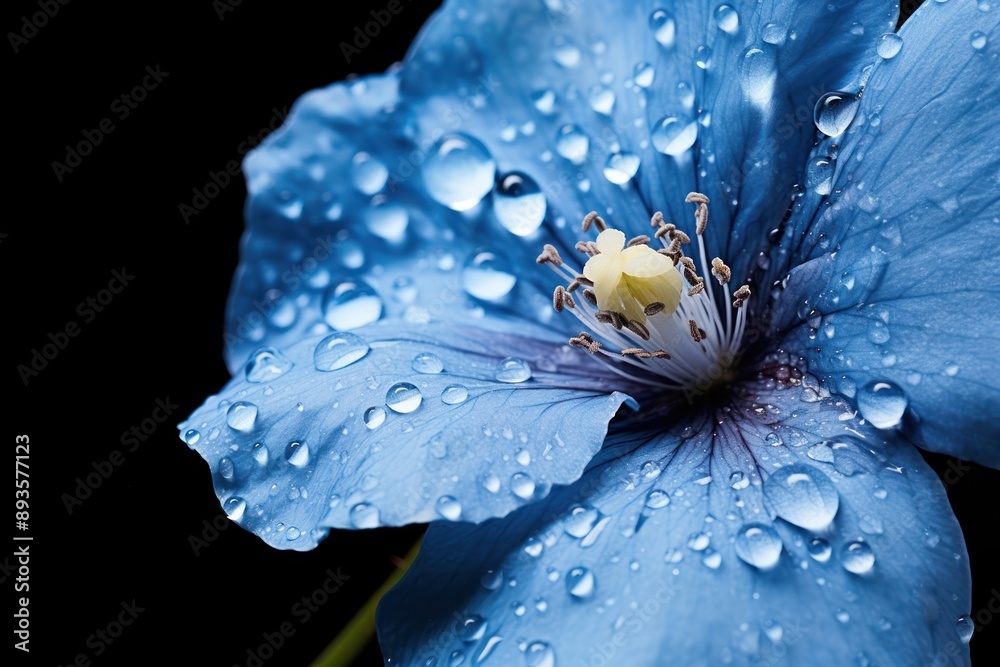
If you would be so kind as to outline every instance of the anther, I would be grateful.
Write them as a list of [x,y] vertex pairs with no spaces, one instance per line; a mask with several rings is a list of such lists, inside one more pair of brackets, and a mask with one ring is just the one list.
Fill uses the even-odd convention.
[[628,241],[627,247],[632,247],[638,245],[644,245],[649,243],[650,237],[646,235],[639,235]]
[[577,282],[583,286],[592,287],[594,283],[583,275],[579,273],[575,278],[575,282]]
[[592,354],[596,354],[602,347],[600,343],[595,341],[591,338],[583,338],[581,334],[581,337],[574,337],[569,339],[569,343],[571,346],[585,349]]
[[664,220],[662,212],[656,211],[651,217],[650,223],[652,227],[658,227],[664,224]]
[[690,333],[694,342],[699,343],[705,338],[705,332],[698,327],[697,323],[693,320],[689,320],[689,325]]
[[661,225],[657,230],[653,236],[657,239],[661,239],[665,236],[669,234],[673,231],[669,225]]
[[[686,280],[693,286],[699,283],[703,282],[703,279],[694,271],[685,265],[684,274]],[[682,260],[686,258],[682,258]]]
[[751,294],[751,292],[748,285],[744,285],[734,292],[733,297],[734,295],[733,307],[738,309],[742,307]]
[[628,320],[621,315],[621,314],[614,311],[610,311],[611,325],[617,330],[621,330],[626,324]]
[[644,340],[650,340],[650,335],[648,329],[641,323],[635,320],[628,320],[625,325],[628,329]]
[[605,221],[598,215],[596,211],[592,211],[584,217],[582,224],[582,232],[588,232],[592,224],[596,228],[598,232],[602,232],[606,230],[607,227]]
[[731,279],[731,269],[719,258],[717,257],[712,260],[712,269],[711,271],[712,275],[716,277],[720,285],[726,285]]
[[588,302],[595,306],[597,305],[597,299],[596,295],[593,290],[586,289],[582,292],[584,296]]
[[621,351],[622,356],[634,356],[640,358],[650,358],[654,355],[641,348],[626,348]]
[[711,201],[709,198],[703,194],[698,192],[691,192],[686,196],[685,201],[686,203],[707,204]]
[[672,234],[672,239],[679,240],[681,244],[687,244],[691,242],[691,238],[684,232],[678,229],[675,229]]
[[[699,294],[704,291],[705,287],[704,286],[704,282],[702,281],[694,285],[687,293],[688,296],[695,296]],[[700,277],[698,281],[701,281]]]
[[645,315],[652,316],[659,313],[664,310],[665,304],[658,302],[654,302],[645,306],[644,311]]
[[595,319],[599,322],[605,324],[612,324],[612,312],[605,310],[598,310],[595,314]]
[[701,236],[706,230],[708,222],[708,209],[707,205],[703,203],[699,203],[695,211],[696,229],[697,235]]
[[565,305],[566,308],[573,309],[576,307],[576,303],[572,296],[568,292],[564,292],[563,296]]
[[551,263],[555,266],[561,266],[563,262],[559,253],[553,245],[546,244],[543,248],[543,252],[535,259],[537,264]]
[[671,359],[671,355],[662,349],[659,349],[652,352],[651,355],[654,358]]
[[556,312],[562,312],[564,308],[565,298],[568,296],[565,290],[562,286],[557,286],[553,293],[553,306]]

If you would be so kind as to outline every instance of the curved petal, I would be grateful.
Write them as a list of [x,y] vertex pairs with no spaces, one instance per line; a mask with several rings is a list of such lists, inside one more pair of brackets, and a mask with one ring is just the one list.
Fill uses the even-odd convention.
[[[925,3],[902,28],[902,51],[876,68],[862,98],[854,124],[841,140],[835,171],[822,190],[834,193],[824,199],[814,189],[788,226],[805,232],[791,235],[789,249],[797,258],[781,300],[786,310],[776,313],[778,327],[793,327],[784,344],[809,358],[812,371],[827,378],[832,388],[854,399],[875,424],[891,427],[898,423],[921,447],[1000,468],[1000,356],[994,353],[1000,343],[1000,318],[995,307],[1000,291],[993,278],[995,252],[1000,245],[1000,161],[994,115],[1000,92],[996,69],[1000,45],[1000,11],[982,11],[974,2]],[[826,155],[831,146],[823,144],[818,155]]]
[[940,483],[912,445],[857,420],[842,400],[818,399],[808,390],[794,388],[747,400],[726,416],[656,434],[617,433],[607,456],[570,487],[557,490],[546,501],[479,525],[432,525],[416,563],[379,607],[379,637],[388,665],[458,664],[448,658],[492,653],[491,662],[506,665],[764,665],[969,665],[968,649],[959,638],[970,603],[970,574],[963,539]]
[[307,338],[281,352],[266,350],[255,354],[245,371],[179,426],[183,439],[211,465],[216,492],[230,518],[277,548],[310,550],[332,528],[369,528],[439,519],[482,521],[547,496],[550,486],[575,481],[604,440],[607,424],[628,396],[609,390],[608,373],[588,355],[580,355],[560,343],[463,327],[428,326],[401,330],[398,325],[376,325],[353,332]]

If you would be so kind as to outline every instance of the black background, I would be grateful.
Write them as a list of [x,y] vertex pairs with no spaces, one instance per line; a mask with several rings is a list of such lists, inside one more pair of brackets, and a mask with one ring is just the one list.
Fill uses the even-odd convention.
[[[0,229],[0,262],[4,276],[4,327],[9,400],[3,402],[4,437],[12,454],[15,434],[31,436],[31,660],[15,651],[15,664],[69,665],[82,652],[96,665],[148,664],[246,665],[247,653],[287,620],[297,631],[267,664],[304,665],[314,658],[395,567],[393,563],[419,537],[420,528],[336,533],[310,553],[278,552],[237,527],[225,527],[214,536],[205,526],[222,515],[204,462],[178,440],[175,425],[229,379],[222,360],[223,307],[237,259],[245,188],[239,175],[187,225],[177,209],[231,160],[240,160],[239,145],[306,92],[354,73],[380,72],[401,57],[435,3],[409,2],[375,40],[348,64],[338,46],[386,3],[243,2],[222,14],[209,0],[172,6],[73,1],[64,6],[16,52],[6,43],[6,136],[15,145],[5,164],[7,201],[16,203]],[[947,490],[967,538],[973,569],[973,612],[984,608],[999,585],[995,509],[1000,473],[972,465]],[[15,369],[73,320],[82,330],[26,387]],[[51,165],[108,116],[116,126],[81,164],[58,180]],[[323,584],[328,567],[351,577],[305,625],[292,615],[291,606]],[[125,459],[70,515],[62,499],[117,448]],[[132,600],[145,611],[99,657],[86,642]],[[84,323],[77,305],[106,287],[114,269],[136,276],[92,322]],[[147,65],[170,74],[123,120],[112,109],[112,101],[142,81]],[[152,415],[158,398],[180,407],[131,453],[120,442],[123,433]],[[1000,653],[1000,623],[991,623],[972,642],[973,661],[984,665]],[[4,33],[22,30],[22,18],[39,11],[37,2],[16,2],[4,8]],[[374,642],[357,664],[381,664]],[[940,473],[957,467],[952,459],[929,457]],[[10,577],[0,587],[7,599],[14,598]],[[191,537],[207,540],[195,555]]]

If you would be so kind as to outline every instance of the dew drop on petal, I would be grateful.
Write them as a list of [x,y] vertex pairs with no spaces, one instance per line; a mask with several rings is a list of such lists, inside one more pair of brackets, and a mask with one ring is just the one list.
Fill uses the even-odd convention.
[[724,4],[716,8],[714,15],[715,21],[720,30],[730,35],[736,34],[739,26],[739,16],[736,9],[730,5]]
[[459,384],[447,385],[442,392],[441,397],[442,402],[448,405],[455,405],[463,403],[468,397],[468,391],[466,387]]
[[231,480],[235,474],[235,465],[231,458],[223,457],[218,464],[218,469],[219,473],[224,479]]
[[263,383],[276,379],[292,368],[293,363],[278,351],[271,348],[262,348],[253,353],[248,360],[245,369],[245,375],[248,382],[255,383]]
[[362,280],[345,280],[328,288],[323,299],[323,309],[325,322],[336,330],[343,331],[357,328],[376,321],[381,317],[383,309],[382,300],[372,287]]
[[589,149],[589,138],[583,130],[577,125],[568,124],[562,126],[558,132],[555,141],[556,151],[562,156],[574,164],[581,164],[586,161],[587,156]]
[[956,631],[962,643],[967,644],[971,641],[975,628],[974,623],[968,616],[963,616],[958,619],[956,626]]
[[645,503],[645,506],[652,509],[659,509],[667,506],[670,502],[669,494],[661,489],[652,489],[647,495]]
[[556,661],[554,649],[547,643],[542,641],[533,641],[525,648],[525,663],[526,667],[555,667]]
[[820,470],[800,464],[796,464],[780,468],[772,472],[764,484],[764,491],[778,515],[791,523],[808,530],[820,530],[826,527],[833,519],[839,507],[839,495],[832,481]]
[[841,563],[844,569],[855,574],[865,574],[871,570],[875,562],[875,557],[870,546],[866,543],[857,541],[845,545],[841,551]]
[[596,584],[596,580],[592,571],[584,567],[574,567],[568,571],[565,580],[568,593],[573,597],[577,599],[583,600],[591,598],[595,592]]
[[634,67],[633,74],[633,80],[635,84],[643,88],[649,88],[654,82],[656,72],[654,67],[650,64],[645,62],[641,62]]
[[682,114],[676,114],[663,117],[655,125],[652,132],[652,142],[656,150],[667,155],[676,156],[682,155],[693,146],[697,138],[698,130],[698,124],[691,118]]
[[595,112],[605,116],[611,116],[613,111],[616,99],[615,93],[610,89],[602,85],[595,85],[590,92],[588,100],[591,107]]
[[184,436],[184,440],[187,445],[192,446],[196,445],[200,440],[201,436],[200,432],[194,429],[190,429],[185,432]]
[[490,591],[497,590],[502,585],[504,576],[503,570],[499,569],[489,569],[481,578],[481,583],[483,587]]
[[379,510],[374,506],[367,503],[358,503],[352,507],[349,513],[351,523],[355,528],[364,529],[376,528],[380,526]]
[[816,104],[814,112],[814,122],[817,128],[826,135],[834,137],[843,133],[853,120],[858,110],[859,102],[857,96],[851,93],[838,91],[826,93],[820,97]]
[[355,188],[366,195],[374,195],[384,187],[388,179],[389,171],[383,163],[364,152],[359,152],[353,157],[351,167],[351,181]]
[[423,398],[419,389],[413,384],[406,382],[400,382],[391,386],[386,394],[386,405],[395,412],[403,414],[411,413],[420,407]]
[[507,261],[496,254],[488,251],[482,251],[473,254],[462,268],[462,279],[463,287],[471,296],[486,301],[497,301],[507,296],[514,287],[517,279]]
[[286,446],[285,455],[286,460],[295,467],[304,467],[309,462],[310,454],[308,445],[299,441],[292,441]]
[[624,153],[614,153],[609,156],[605,164],[603,171],[605,178],[610,182],[617,185],[623,185],[629,182],[636,174],[640,165],[640,159],[638,155],[626,152]]
[[258,413],[258,409],[255,404],[243,401],[239,401],[231,405],[227,411],[226,421],[228,426],[238,431],[247,432],[253,429]]
[[898,35],[894,33],[887,33],[881,36],[877,45],[877,52],[880,57],[884,59],[891,59],[899,53],[903,45],[903,39]]
[[371,233],[391,243],[401,243],[405,238],[405,233],[409,223],[409,214],[406,207],[381,195],[372,200],[371,205],[366,208],[363,213],[365,225]]
[[987,44],[987,35],[980,31],[975,31],[970,36],[970,43],[973,48],[977,50],[982,50]]
[[462,511],[462,506],[454,497],[445,495],[438,499],[436,508],[439,515],[448,520],[452,521],[456,521],[461,517]]
[[335,371],[346,367],[358,361],[366,356],[370,349],[368,344],[362,337],[349,333],[334,333],[322,339],[316,346],[313,357],[315,368],[320,371],[327,372]]
[[891,382],[883,381],[872,381],[859,390],[857,396],[858,407],[863,417],[877,428],[884,429],[894,428],[899,425],[908,405],[908,400],[904,391],[897,385]]
[[472,613],[467,615],[459,621],[457,633],[460,640],[467,643],[476,642],[484,636],[487,626],[487,622],[481,615]]
[[422,374],[440,374],[443,370],[444,366],[442,360],[434,354],[428,353],[420,353],[414,359],[412,363],[413,370]]
[[376,406],[367,409],[364,414],[363,419],[365,426],[370,430],[374,430],[383,424],[386,418],[387,414],[383,408]]
[[833,163],[830,159],[823,157],[818,157],[810,160],[807,167],[806,178],[807,186],[819,195],[825,196],[831,194],[833,183],[834,167]]
[[563,527],[565,532],[569,535],[575,538],[583,538],[592,530],[600,517],[598,510],[592,507],[580,506],[576,506],[571,511],[569,516],[565,521]]
[[695,551],[704,551],[709,546],[710,542],[709,536],[702,532],[697,532],[690,535],[686,546]]
[[499,180],[492,200],[494,212],[501,225],[510,232],[518,236],[528,236],[534,233],[543,222],[547,209],[547,201],[538,184],[529,176],[520,172],[513,171],[502,176]]
[[477,205],[495,186],[496,164],[486,147],[476,139],[465,135],[451,134],[443,137],[432,147],[422,169],[424,185],[432,198],[443,205],[457,211],[467,210]]
[[653,33],[654,38],[661,46],[669,48],[674,45],[676,38],[676,23],[673,17],[668,13],[660,8],[651,13],[649,20],[649,26]]
[[500,382],[512,384],[524,382],[530,379],[532,375],[531,370],[527,362],[517,358],[511,357],[507,357],[500,362],[499,366],[494,375],[495,379]]
[[722,560],[722,554],[710,548],[704,551],[701,559],[703,564],[710,569],[715,570],[720,567]]
[[233,521],[239,521],[244,515],[247,504],[243,498],[236,496],[231,496],[223,505],[224,510],[228,518]]
[[262,466],[266,466],[269,461],[270,456],[268,447],[262,443],[255,443],[252,448],[252,455],[257,463]]
[[823,563],[828,562],[832,554],[832,548],[827,540],[820,538],[812,538],[807,545],[807,551],[812,559],[818,562]]
[[781,26],[775,23],[768,23],[762,28],[761,37],[764,42],[773,45],[780,45],[785,41],[786,35],[785,29]]
[[518,497],[524,499],[529,499],[534,495],[536,487],[534,480],[528,474],[519,472],[514,474],[511,478],[510,485],[512,493]]
[[773,95],[777,74],[774,49],[764,44],[764,48],[758,47],[750,47],[744,53],[740,67],[740,82],[744,95],[757,106],[764,107],[770,102]]
[[778,563],[782,549],[782,541],[773,527],[768,525],[757,523],[751,523],[742,527],[737,534],[735,541],[735,550],[739,558],[748,564],[762,570],[771,569]]

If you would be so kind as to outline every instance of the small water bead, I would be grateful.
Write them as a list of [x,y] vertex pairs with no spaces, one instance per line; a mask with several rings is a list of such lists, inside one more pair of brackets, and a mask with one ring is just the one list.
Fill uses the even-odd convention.
[[448,405],[457,405],[463,403],[468,397],[468,389],[464,386],[459,384],[447,385],[442,392],[441,397],[442,402]]
[[227,499],[223,506],[225,512],[228,518],[233,521],[238,521],[243,518],[247,505],[246,501],[242,498],[237,496],[234,496]]
[[420,353],[414,359],[412,363],[413,370],[419,373],[426,374],[439,374],[443,371],[444,367],[442,360],[434,354],[428,353]]
[[588,100],[591,107],[594,111],[605,116],[609,116],[612,114],[616,99],[615,93],[610,89],[601,85],[595,85],[590,92]]
[[614,153],[609,156],[605,164],[603,171],[605,178],[610,182],[617,185],[623,185],[627,183],[634,177],[638,170],[641,161],[638,155],[626,152],[624,153]]
[[699,45],[695,51],[695,64],[701,69],[707,69],[711,66],[712,50],[708,45]]
[[977,50],[982,50],[987,44],[987,35],[980,31],[975,31],[970,36],[970,43],[973,48]]
[[821,96],[817,102],[814,111],[814,123],[819,130],[830,137],[834,137],[843,133],[853,120],[857,112],[859,105],[858,97],[854,93],[836,91],[827,93]]
[[580,506],[576,506],[571,510],[570,515],[566,520],[563,527],[565,532],[569,535],[575,538],[584,538],[593,528],[601,516],[598,510],[592,507]]
[[344,368],[358,361],[366,356],[370,349],[368,344],[362,337],[349,333],[334,333],[322,339],[315,348],[313,357],[315,368],[320,371],[331,372]]
[[820,530],[826,527],[833,519],[839,507],[839,496],[833,482],[820,470],[800,464],[796,464],[777,469],[769,476],[764,485],[764,491],[778,515],[791,523],[808,530]]
[[531,99],[533,104],[537,110],[546,115],[552,114],[555,110],[555,104],[556,100],[555,93],[550,89],[535,90],[531,95]]
[[750,479],[741,471],[736,471],[731,474],[729,478],[731,487],[736,490],[741,490],[750,486]]
[[689,548],[695,551],[703,551],[709,546],[710,542],[709,536],[702,532],[696,532],[691,535],[688,540],[687,545]]
[[844,569],[855,574],[865,574],[871,570],[875,562],[875,556],[870,546],[864,542],[857,541],[847,544],[845,544],[840,553],[841,563]]
[[462,506],[454,497],[445,495],[438,499],[436,508],[439,515],[451,521],[456,521],[461,517],[462,511]]
[[252,403],[240,401],[231,405],[228,409],[226,419],[228,426],[238,431],[247,432],[253,429],[258,413],[258,407]]
[[649,26],[653,33],[654,38],[661,46],[669,48],[674,45],[676,38],[676,23],[673,17],[668,13],[660,8],[651,13],[649,20]]
[[349,514],[352,525],[358,529],[365,529],[376,528],[380,526],[379,510],[373,505],[366,503],[358,503],[352,507]]
[[201,436],[200,432],[194,429],[190,429],[185,432],[184,436],[184,440],[187,445],[192,446],[196,445],[200,440]]
[[562,36],[558,36],[553,45],[553,60],[562,67],[569,68],[575,67],[579,64],[582,55],[580,49],[574,44],[565,40]]
[[381,317],[383,309],[383,303],[376,291],[364,281],[346,280],[328,288],[324,295],[323,304],[324,319],[328,325],[337,330],[342,331],[358,328],[376,321]]
[[511,478],[510,485],[512,493],[518,497],[524,499],[529,499],[534,495],[536,487],[534,480],[528,474],[519,472],[514,474]]
[[492,591],[499,589],[503,583],[504,575],[503,570],[499,569],[489,569],[481,578],[481,583],[485,589]]
[[387,415],[386,411],[382,407],[375,406],[367,409],[364,414],[363,419],[365,426],[370,430],[375,430],[384,423]]
[[785,29],[781,26],[775,23],[768,23],[763,28],[761,32],[761,38],[766,43],[774,45],[780,45],[785,41],[786,35]]
[[877,428],[884,429],[894,428],[899,425],[908,405],[908,400],[904,390],[894,383],[885,381],[871,381],[859,390],[857,397],[858,408],[864,418]]
[[310,452],[308,445],[299,441],[292,441],[287,446],[285,452],[285,459],[292,465],[298,467],[303,467],[309,462]]
[[714,570],[720,567],[722,560],[722,554],[712,549],[706,549],[701,558],[703,564],[710,569]]
[[681,114],[676,114],[663,117],[654,126],[651,137],[654,148],[661,153],[673,156],[678,156],[683,154],[693,146],[697,138],[698,132],[698,125],[691,117]]
[[514,171],[502,176],[499,180],[492,200],[494,212],[501,225],[510,232],[518,236],[529,236],[537,230],[544,220],[547,210],[547,201],[536,181],[529,176],[520,172]]
[[739,558],[748,564],[762,570],[773,568],[779,561],[782,548],[782,541],[773,527],[768,525],[758,523],[746,524],[741,528],[735,540],[735,550]]
[[405,239],[405,235],[409,222],[409,214],[406,207],[383,196],[378,196],[372,200],[371,205],[365,209],[363,214],[365,225],[371,233],[391,243],[400,243]]
[[591,598],[595,592],[596,584],[596,579],[593,573],[588,569],[584,567],[574,567],[568,571],[565,579],[567,591],[572,597],[582,600]]
[[807,166],[806,179],[807,186],[817,194],[822,196],[829,195],[832,191],[834,171],[833,161],[824,157],[819,157],[811,160]]
[[532,373],[528,364],[523,360],[512,357],[507,357],[500,362],[499,366],[494,375],[496,380],[503,383],[513,384],[527,381],[532,377]]
[[733,36],[738,31],[739,25],[739,16],[737,10],[729,5],[724,4],[716,8],[714,15],[715,21],[721,31]]
[[898,35],[894,33],[885,33],[879,40],[877,47],[877,51],[879,56],[884,59],[890,59],[896,56],[900,51],[903,45],[903,39]]
[[481,615],[472,613],[466,616],[460,620],[457,632],[458,637],[462,642],[471,643],[480,640],[485,634],[487,627],[487,622]]
[[477,205],[495,186],[496,164],[486,147],[474,138],[459,134],[451,134],[443,137],[433,146],[422,168],[422,174],[425,187],[432,198],[443,205],[457,211],[468,210]]
[[351,181],[355,188],[366,195],[374,195],[384,187],[388,179],[389,171],[383,163],[365,152],[358,152],[352,160],[351,169]]
[[652,509],[659,509],[667,506],[670,502],[669,494],[663,490],[657,489],[652,489],[647,495],[645,503],[645,506]]
[[524,655],[526,667],[555,667],[556,661],[554,649],[547,643],[542,641],[534,641],[527,645]]
[[386,405],[393,411],[402,414],[407,414],[413,412],[420,407],[423,398],[421,392],[415,385],[405,382],[393,384],[386,393]]
[[558,132],[555,140],[556,149],[559,154],[574,164],[583,164],[586,160],[589,149],[590,140],[586,134],[579,126],[571,124],[566,124],[561,127]]
[[230,480],[235,476],[235,466],[233,460],[227,457],[223,457],[219,462],[218,467],[219,474],[225,479]]
[[956,631],[962,643],[967,644],[970,642],[975,630],[974,622],[967,616],[961,616],[956,623]]
[[516,283],[517,279],[506,260],[493,252],[483,251],[473,254],[462,268],[462,277],[463,287],[471,296],[486,301],[497,301],[502,299],[510,293]]
[[495,474],[489,473],[482,477],[482,486],[489,492],[494,494],[499,492],[501,488],[501,481]]
[[827,540],[820,538],[812,538],[807,545],[807,551],[812,559],[818,562],[823,563],[828,562],[832,554],[832,548]]
[[293,363],[278,351],[272,348],[262,348],[253,353],[249,358],[245,367],[245,375],[248,382],[255,383],[262,383],[274,380],[282,375],[293,367]]
[[269,461],[269,450],[267,446],[262,443],[255,443],[252,448],[252,455],[257,463],[262,466],[266,466]]
[[655,77],[655,69],[650,63],[641,62],[634,67],[633,74],[633,82],[642,88],[648,88],[653,84]]

